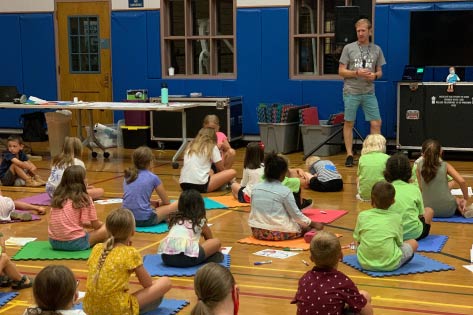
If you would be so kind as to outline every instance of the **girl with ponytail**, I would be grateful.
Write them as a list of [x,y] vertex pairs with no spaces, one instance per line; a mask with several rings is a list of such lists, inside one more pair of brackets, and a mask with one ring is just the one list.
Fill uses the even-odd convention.
[[[464,178],[457,172],[453,166],[441,159],[442,152],[440,143],[437,140],[429,139],[422,143],[422,159],[420,159],[416,172],[425,207],[431,207],[434,211],[434,217],[451,217],[457,211],[466,218],[473,217],[473,209],[467,209],[466,206],[468,198],[468,189]],[[459,185],[463,194],[463,198],[455,198],[451,193],[448,184],[448,175],[452,177],[455,182]]]
[[[154,309],[160,304],[165,293],[171,289],[171,283],[168,277],[163,277],[157,280],[153,280],[145,269],[141,255],[131,244],[131,238],[134,234],[135,228],[135,221],[131,210],[120,208],[111,212],[106,218],[106,226],[109,236],[105,243],[95,245],[88,261],[88,276],[86,290],[83,306],[85,312],[89,315],[109,314],[136,315]],[[143,288],[133,293],[129,293],[129,278],[133,272]]]
[[239,289],[230,271],[226,268],[214,262],[211,262],[206,264],[197,271],[194,281],[194,289],[198,299],[197,303],[191,312],[191,315],[237,315],[239,307]]

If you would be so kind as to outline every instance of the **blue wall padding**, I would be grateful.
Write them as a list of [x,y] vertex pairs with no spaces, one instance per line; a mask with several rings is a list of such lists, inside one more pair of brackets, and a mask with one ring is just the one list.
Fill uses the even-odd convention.
[[262,42],[261,9],[237,9],[237,30],[236,34],[237,38],[237,58],[238,76],[237,80],[239,88],[244,99],[243,114],[244,112],[243,127],[244,133],[248,133],[259,134],[259,129],[257,124],[256,109],[259,103],[263,101],[261,92],[261,82],[266,76],[262,71],[262,61],[261,50]]
[[21,93],[23,91],[22,62],[20,28],[19,15],[15,14],[5,14],[0,16],[0,36],[2,40],[2,49],[0,49],[0,85],[15,85]]
[[147,14],[147,43],[146,41],[147,49],[148,75],[148,78],[153,79],[159,79],[162,77],[161,72],[161,44],[160,40],[161,36],[160,23],[160,11],[154,10],[156,11],[149,11],[145,14]]
[[33,95],[48,100],[57,100],[56,70],[55,43],[54,32],[50,31],[54,29],[53,14],[48,12],[47,14],[24,14],[20,16],[21,38],[21,48],[23,64],[23,76],[24,88],[23,93],[27,95]]

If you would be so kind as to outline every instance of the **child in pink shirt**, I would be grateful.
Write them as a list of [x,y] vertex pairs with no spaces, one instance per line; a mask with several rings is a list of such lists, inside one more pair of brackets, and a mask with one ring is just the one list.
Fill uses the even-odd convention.
[[[84,168],[78,165],[74,165],[67,168],[66,169],[59,185],[54,192],[51,204],[51,210],[48,231],[49,240],[53,249],[69,251],[85,250],[91,247],[97,243],[105,241],[108,235],[104,224],[98,219],[95,207],[91,197],[87,193],[85,178],[86,173]],[[86,231],[85,228],[92,228],[90,232]]]
[[223,132],[220,132],[220,127],[219,120],[218,116],[214,115],[208,115],[204,118],[203,127],[215,129],[217,138],[217,146],[221,153],[224,164],[224,169],[231,169],[235,158],[236,154],[235,150],[231,147],[227,137]]

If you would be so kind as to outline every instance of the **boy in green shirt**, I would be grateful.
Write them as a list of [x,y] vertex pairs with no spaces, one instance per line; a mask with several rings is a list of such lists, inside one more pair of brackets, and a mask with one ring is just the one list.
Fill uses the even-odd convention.
[[391,271],[397,269],[412,259],[413,256],[418,247],[417,241],[412,239],[403,242],[403,232],[401,215],[393,211],[388,210],[391,205],[395,202],[395,190],[392,184],[383,181],[379,181],[373,186],[371,194],[371,201],[374,208],[360,213],[357,222],[355,230],[353,235],[358,244],[357,253],[358,260],[363,269],[374,271]]

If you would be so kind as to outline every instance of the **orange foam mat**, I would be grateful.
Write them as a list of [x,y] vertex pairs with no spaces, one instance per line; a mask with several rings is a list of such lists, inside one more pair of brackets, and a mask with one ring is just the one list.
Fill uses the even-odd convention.
[[292,240],[280,241],[269,241],[259,240],[253,237],[254,236],[251,236],[238,240],[239,243],[258,245],[273,247],[283,248],[287,247],[292,248],[299,248],[304,250],[308,250],[310,248],[310,244],[305,242],[304,238],[300,238]]
[[242,203],[237,200],[232,196],[230,195],[231,196],[226,195],[228,196],[218,196],[208,197],[208,198],[225,205],[230,208],[235,207],[248,207],[251,205],[248,203]]

